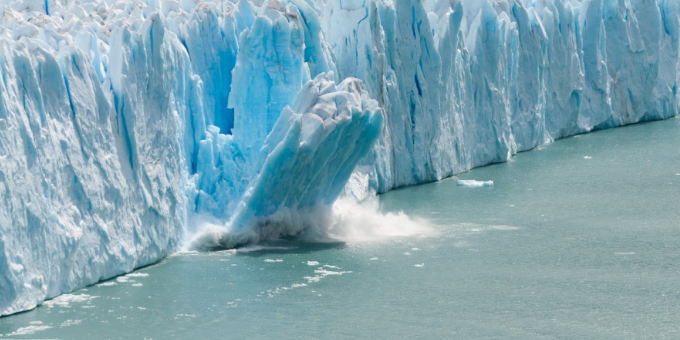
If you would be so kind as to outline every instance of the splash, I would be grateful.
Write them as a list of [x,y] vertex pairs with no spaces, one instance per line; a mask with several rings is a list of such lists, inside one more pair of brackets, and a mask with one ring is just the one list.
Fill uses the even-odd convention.
[[423,218],[409,216],[402,211],[382,213],[379,208],[379,202],[377,198],[371,198],[360,203],[348,198],[343,198],[335,203],[333,207],[333,220],[327,231],[326,236],[330,239],[350,243],[376,241],[396,237],[429,236],[435,235],[435,231],[430,222]]
[[322,205],[299,210],[282,209],[271,215],[264,217],[259,217],[249,226],[235,226],[231,223],[222,224],[211,221],[195,221],[195,232],[188,237],[187,248],[193,250],[211,250],[230,249],[254,245],[262,242],[275,240],[284,237],[293,237],[312,242],[340,242],[351,243],[376,241],[395,237],[430,236],[436,234],[430,223],[426,219],[411,217],[401,211],[384,213],[379,210],[378,200],[374,198],[359,203],[349,197],[338,200],[332,207]]

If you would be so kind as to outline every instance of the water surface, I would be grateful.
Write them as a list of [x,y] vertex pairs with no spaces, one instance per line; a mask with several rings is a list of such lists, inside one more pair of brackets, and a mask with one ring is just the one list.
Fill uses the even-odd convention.
[[[576,338],[601,339],[679,338],[680,320],[680,118],[667,121],[637,125],[565,139],[516,156],[511,162],[480,168],[440,182],[393,191],[378,198],[382,212],[402,211],[429,220],[438,234],[426,237],[414,236],[359,243],[309,243],[288,239],[258,251],[179,254],[128,276],[83,289],[30,311],[0,319],[1,338],[123,339],[310,338],[357,338],[567,339]],[[493,188],[472,188],[456,186],[456,179],[494,180]]]

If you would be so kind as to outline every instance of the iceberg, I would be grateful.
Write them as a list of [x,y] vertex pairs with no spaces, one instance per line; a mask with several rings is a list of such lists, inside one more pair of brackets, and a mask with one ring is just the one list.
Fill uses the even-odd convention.
[[322,233],[332,205],[340,197],[361,199],[399,187],[443,179],[479,166],[507,161],[512,155],[567,136],[644,121],[675,117],[678,109],[679,0],[399,0],[0,0],[0,265],[0,316],[30,309],[49,299],[155,262],[182,248],[207,249],[240,246],[279,236]]

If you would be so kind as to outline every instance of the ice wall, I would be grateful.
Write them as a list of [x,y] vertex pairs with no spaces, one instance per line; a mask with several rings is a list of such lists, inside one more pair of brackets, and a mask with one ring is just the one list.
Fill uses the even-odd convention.
[[346,189],[356,197],[401,186],[436,180],[486,164],[505,161],[513,154],[565,136],[649,120],[673,117],[677,114],[678,52],[678,1],[599,0],[581,1],[550,0],[498,1],[481,0],[375,1],[318,1],[322,9],[323,31],[334,52],[340,77],[354,76],[363,80],[368,91],[385,110],[386,122],[383,136],[369,157],[361,163]]
[[0,316],[29,309],[49,298],[159,260],[191,239],[198,248],[228,247],[267,238],[323,230],[323,220],[338,194],[362,197],[401,186],[436,180],[479,166],[507,160],[512,154],[564,136],[677,115],[679,0],[429,0],[245,0],[211,1],[189,0],[0,0],[0,266]]
[[[165,39],[161,22],[156,15],[146,22],[137,34],[124,29],[114,31],[111,38],[114,52],[110,54],[109,76],[103,81],[93,65],[98,56],[90,50],[63,44],[58,51],[35,39],[8,39],[8,33],[34,32],[19,24],[1,38],[0,63],[3,80],[0,84],[0,283],[0,315],[32,308],[45,299],[154,262],[167,255],[178,246],[185,218],[186,197],[182,185],[187,181],[179,129],[188,110],[185,98],[191,98],[191,86],[181,83],[191,81],[186,52],[173,55],[179,45]],[[73,39],[89,48],[92,36],[87,31]]]
[[[305,3],[283,5],[275,1],[259,7],[246,1],[210,3],[163,1],[157,2],[24,2],[1,3],[0,54],[0,198],[0,316],[32,308],[44,300],[160,260],[181,246],[192,217],[206,215],[226,223],[237,207],[258,205],[252,197],[239,205],[246,191],[267,190],[274,178],[269,152],[277,150],[272,136],[267,137],[283,111],[299,97],[297,120],[304,123],[303,134],[293,128],[276,132],[281,144],[300,137],[300,157],[316,142],[317,154],[328,150],[327,164],[320,164],[311,178],[304,204],[332,205],[358,159],[367,153],[381,129],[380,109],[370,100],[357,80],[348,80],[336,87],[330,50],[322,39],[315,10]],[[239,209],[258,218],[272,212],[272,201],[259,202],[263,210]],[[324,101],[321,125],[307,117],[307,109],[317,112],[315,100]],[[288,210],[302,207],[285,200],[277,203]],[[352,143],[352,148],[342,148],[342,142]],[[286,165],[285,154],[278,161]]]

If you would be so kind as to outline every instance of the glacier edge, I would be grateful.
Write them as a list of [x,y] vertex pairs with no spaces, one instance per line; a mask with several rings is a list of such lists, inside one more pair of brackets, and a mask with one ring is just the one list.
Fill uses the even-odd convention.
[[[213,1],[137,0],[0,0],[0,287],[0,316],[26,310],[50,298],[157,261],[191,241],[198,248],[228,247],[265,238],[322,230],[329,208],[340,195],[360,199],[398,187],[442,179],[490,163],[506,161],[514,154],[569,135],[676,116],[678,105],[679,0],[601,0],[403,0],[235,0]],[[196,218],[211,220],[209,233],[199,233]]]

